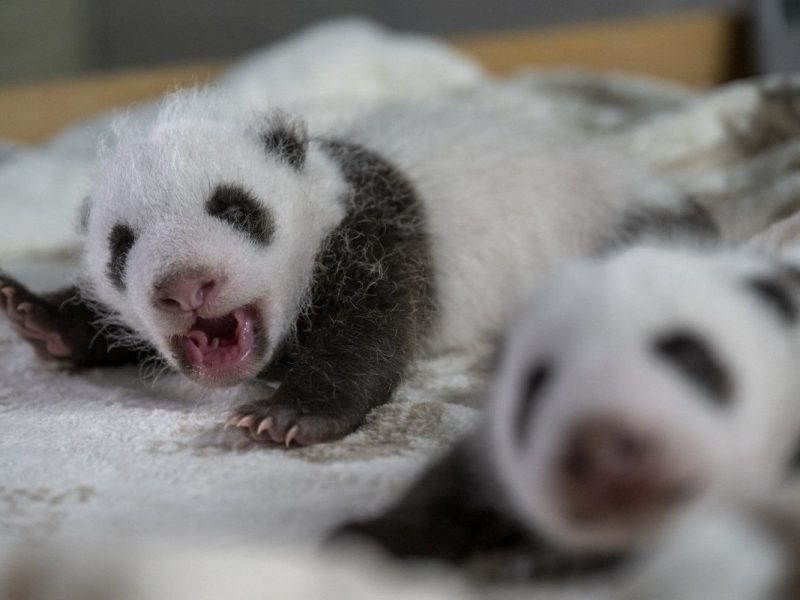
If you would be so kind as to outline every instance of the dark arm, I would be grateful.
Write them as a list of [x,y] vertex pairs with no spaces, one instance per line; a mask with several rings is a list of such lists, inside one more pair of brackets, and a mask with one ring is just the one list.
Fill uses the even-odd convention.
[[537,580],[561,580],[600,573],[618,568],[625,563],[627,557],[623,553],[573,550],[569,551],[556,546],[518,520],[505,502],[502,487],[494,478],[477,435],[461,440],[452,450],[426,470],[403,497],[378,517],[346,524],[333,533],[330,541],[335,542],[356,538],[372,542],[397,558],[408,559],[433,559],[462,565],[471,576],[484,581]]
[[56,360],[78,367],[113,366],[138,363],[147,352],[113,344],[113,340],[125,333],[119,330],[111,331],[101,328],[99,324],[101,316],[92,306],[82,299],[76,287],[70,287],[51,293],[39,295],[33,293],[15,279],[0,271],[0,311],[6,315],[13,330],[30,344],[38,356],[45,360]]
[[482,460],[473,460],[470,440],[464,440],[424,472],[401,499],[384,513],[375,518],[346,524],[334,533],[333,540],[359,536],[377,544],[393,555],[402,558],[421,557],[460,563],[478,554],[497,550],[522,547],[530,543],[527,533],[513,517],[494,500],[490,491],[485,489],[488,483],[481,471]]
[[271,366],[268,375],[283,371],[283,382],[273,398],[238,408],[230,420],[258,441],[305,445],[339,439],[362,423],[371,408],[387,401],[402,378],[432,324],[434,308],[429,244],[421,213],[422,208],[411,187],[392,167],[365,149],[330,142],[329,151],[341,162],[343,171],[351,185],[351,194],[341,200],[349,209],[346,219],[328,236],[316,259],[310,297],[298,320],[295,333],[282,349],[279,364]]

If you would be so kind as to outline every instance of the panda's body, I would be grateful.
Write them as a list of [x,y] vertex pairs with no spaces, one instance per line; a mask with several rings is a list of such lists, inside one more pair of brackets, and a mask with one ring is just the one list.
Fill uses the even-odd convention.
[[415,354],[422,350],[468,345],[499,332],[538,279],[558,261],[594,252],[606,245],[631,214],[687,215],[713,234],[713,224],[670,187],[654,184],[635,160],[573,137],[539,120],[518,98],[489,90],[466,92],[441,100],[383,107],[319,138],[283,114],[255,115],[235,109],[212,91],[176,95],[167,101],[154,122],[144,127],[122,128],[115,143],[100,159],[83,217],[87,235],[80,303],[71,307],[70,323],[63,324],[65,291],[53,298],[37,298],[6,277],[2,303],[14,326],[43,356],[89,365],[135,361],[138,354],[120,349],[120,344],[145,349],[197,381],[209,385],[231,385],[254,377],[280,375],[284,380],[275,397],[238,410],[230,420],[259,441],[306,444],[339,438],[360,424],[371,407],[387,400]]
[[628,212],[643,210],[685,212],[685,201],[677,190],[655,183],[658,179],[633,157],[610,150],[594,139],[576,139],[562,128],[542,122],[539,115],[510,98],[483,92],[423,104],[387,106],[363,117],[340,135],[380,154],[407,176],[420,198],[428,231],[439,315],[436,335],[430,339],[436,348],[466,346],[487,335],[495,336],[504,329],[539,279],[562,260],[596,253],[620,228]]
[[425,474],[403,499],[376,518],[346,526],[341,533],[366,535],[396,554],[462,561],[493,551],[515,549],[533,557],[529,571],[535,578],[617,566],[699,499],[712,495],[748,504],[773,493],[797,465],[796,451],[800,437],[800,375],[795,365],[800,348],[800,257],[779,258],[750,251],[667,250],[642,245],[602,261],[586,261],[565,268],[542,284],[530,305],[513,326],[491,391],[486,422]]

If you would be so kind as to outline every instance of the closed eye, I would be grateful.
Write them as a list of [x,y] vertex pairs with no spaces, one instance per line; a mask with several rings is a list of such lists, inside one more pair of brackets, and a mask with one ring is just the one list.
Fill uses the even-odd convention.
[[246,235],[259,245],[266,246],[271,242],[274,234],[274,221],[271,214],[262,206],[258,202],[251,193],[236,185],[219,185],[205,205],[208,214],[225,222],[238,231]]
[[110,258],[107,267],[107,274],[113,285],[119,289],[124,289],[125,286],[124,281],[127,264],[128,255],[136,240],[135,234],[130,226],[122,224],[116,224],[112,229],[109,236],[109,240]]
[[540,363],[529,370],[521,383],[521,386],[516,421],[514,425],[517,442],[522,445],[525,440],[526,431],[528,431],[531,417],[544,389],[552,377],[552,368],[546,363]]
[[702,391],[707,398],[717,405],[724,406],[729,404],[733,393],[733,385],[731,376],[728,370],[719,358],[715,355],[710,346],[699,334],[687,330],[679,329],[659,336],[653,344],[653,349],[657,356],[664,360],[690,382]]

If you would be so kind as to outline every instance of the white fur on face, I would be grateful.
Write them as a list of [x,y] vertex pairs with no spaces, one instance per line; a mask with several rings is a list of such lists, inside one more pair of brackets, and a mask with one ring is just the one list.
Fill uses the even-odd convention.
[[[269,345],[256,367],[264,367],[279,341],[290,331],[310,283],[315,256],[325,236],[345,215],[340,200],[345,188],[337,169],[314,143],[310,145],[303,168],[298,170],[267,151],[260,137],[272,126],[269,119],[247,115],[237,118],[203,112],[203,106],[191,107],[196,98],[177,96],[152,128],[125,137],[124,143],[103,160],[97,174],[91,200],[85,256],[91,295],[117,313],[118,319],[156,347],[173,366],[178,366],[168,343],[170,336],[184,334],[191,324],[185,315],[171,315],[157,309],[153,301],[154,285],[166,277],[199,268],[207,269],[224,282],[220,294],[202,317],[219,317],[247,304],[255,303],[264,319]],[[270,244],[263,246],[206,212],[206,203],[218,185],[236,185],[250,193],[272,216],[276,230]],[[108,280],[109,234],[115,224],[129,225],[137,239],[128,255],[122,291]]]
[[[571,266],[542,289],[531,308],[514,327],[493,392],[490,411],[493,454],[502,481],[522,519],[567,546],[613,548],[626,544],[642,532],[640,525],[619,523],[575,523],[565,514],[558,490],[558,467],[572,428],[588,417],[609,417],[645,434],[661,448],[670,477],[686,482],[695,493],[716,489],[740,495],[774,486],[783,476],[800,430],[800,408],[796,399],[799,382],[796,363],[799,348],[796,327],[783,322],[746,287],[747,278],[770,272],[769,261],[748,254],[703,256],[639,247],[606,262]],[[679,329],[692,331],[705,341],[732,378],[732,395],[724,405],[715,402],[652,349],[657,336]],[[534,403],[527,423],[517,423],[526,376],[540,363],[548,364],[552,373]],[[520,444],[515,433],[519,426],[524,433]]]

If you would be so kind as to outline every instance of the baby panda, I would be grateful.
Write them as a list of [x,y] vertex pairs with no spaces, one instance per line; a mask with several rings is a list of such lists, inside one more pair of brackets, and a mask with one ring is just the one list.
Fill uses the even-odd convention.
[[84,273],[75,287],[38,296],[9,276],[0,275],[0,307],[17,333],[42,357],[85,368],[158,360],[204,386],[229,386],[255,379],[280,380],[276,393],[237,409],[228,421],[257,442],[306,445],[339,439],[360,425],[371,408],[388,400],[417,353],[470,345],[501,330],[539,278],[561,260],[592,253],[606,244],[610,231],[646,225],[648,211],[713,233],[715,226],[704,211],[667,185],[658,184],[633,158],[558,131],[529,110],[527,101],[485,87],[443,99],[380,107],[337,131],[310,133],[302,120],[274,111],[259,114],[243,110],[219,92],[207,90],[172,95],[149,124],[122,126],[99,159],[81,219],[85,232]]
[[785,259],[747,250],[702,252],[639,246],[606,259],[574,263],[546,281],[511,330],[490,393],[485,423],[425,473],[400,501],[378,517],[345,525],[334,537],[366,536],[396,556],[433,558],[460,563],[510,549],[530,558],[526,574],[541,578],[616,568],[684,510],[709,494],[748,501],[777,488],[798,462],[795,454],[800,436],[800,255]]

